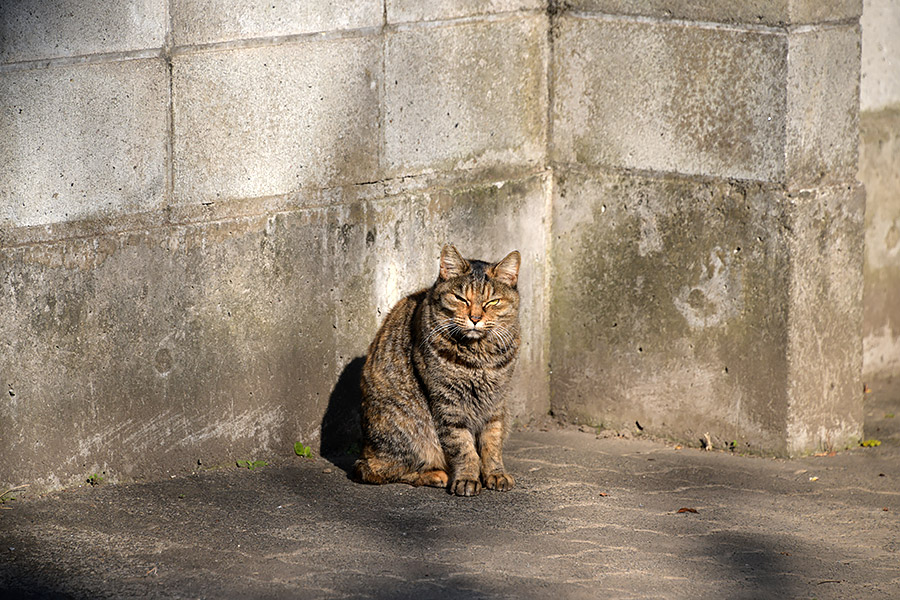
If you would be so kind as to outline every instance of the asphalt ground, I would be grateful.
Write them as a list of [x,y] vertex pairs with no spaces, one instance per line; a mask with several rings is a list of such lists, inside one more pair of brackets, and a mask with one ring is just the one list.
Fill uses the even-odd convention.
[[885,442],[881,446],[792,460],[770,459],[680,447],[648,439],[596,436],[596,432],[561,428],[513,432],[506,446],[506,461],[518,484],[509,492],[485,491],[475,498],[454,497],[442,489],[361,485],[347,479],[347,462],[301,457],[259,468],[224,467],[159,481],[82,487],[3,503],[0,519],[0,596],[14,598],[421,598],[900,598],[900,445],[891,441],[898,431],[894,417],[873,407],[866,427],[882,421]]

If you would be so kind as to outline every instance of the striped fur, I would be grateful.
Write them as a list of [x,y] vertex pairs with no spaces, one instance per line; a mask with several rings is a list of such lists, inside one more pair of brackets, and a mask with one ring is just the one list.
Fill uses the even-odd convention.
[[453,494],[468,496],[478,494],[482,487],[506,491],[515,485],[513,477],[504,471],[502,447],[506,432],[505,396],[519,350],[518,296],[517,288],[520,254],[513,252],[496,264],[463,259],[453,246],[443,247],[438,279],[432,287],[403,298],[389,313],[370,346],[362,376],[362,417],[364,448],[354,470],[357,480],[375,484],[399,482],[415,485],[447,486]]

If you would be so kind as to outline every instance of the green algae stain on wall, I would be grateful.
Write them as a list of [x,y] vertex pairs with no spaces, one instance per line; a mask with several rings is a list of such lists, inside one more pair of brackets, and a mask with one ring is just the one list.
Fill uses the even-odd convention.
[[745,196],[755,190],[723,183],[699,185],[675,179],[661,181],[598,175],[591,178],[571,174],[561,175],[554,207],[552,302],[550,328],[552,332],[551,367],[554,387],[565,391],[554,396],[554,411],[585,422],[601,422],[626,426],[637,420],[650,431],[690,439],[712,430],[720,438],[745,436],[750,445],[762,445],[780,437],[777,415],[744,401],[763,393],[778,393],[778,366],[785,350],[779,327],[757,328],[752,324],[764,322],[778,293],[779,272],[760,280],[757,266],[768,261],[773,234],[769,216],[759,213]]

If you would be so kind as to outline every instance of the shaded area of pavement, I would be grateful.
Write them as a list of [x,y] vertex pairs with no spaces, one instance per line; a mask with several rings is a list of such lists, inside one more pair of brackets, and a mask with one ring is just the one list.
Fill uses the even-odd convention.
[[55,493],[44,498],[11,502],[0,513],[0,588],[19,597],[299,598],[359,598],[890,598],[900,589],[900,448],[890,444],[828,456],[786,461],[682,449],[649,440],[606,438],[571,430],[514,432],[507,445],[507,463],[519,483],[510,493],[484,492],[477,498],[456,498],[441,490],[401,486],[362,486],[349,481],[343,471],[323,459],[300,459],[253,470],[223,469],[157,482],[99,486]]

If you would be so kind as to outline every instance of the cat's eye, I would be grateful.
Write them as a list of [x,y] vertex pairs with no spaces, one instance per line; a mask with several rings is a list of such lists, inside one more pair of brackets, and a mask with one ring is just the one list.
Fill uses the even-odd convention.
[[469,305],[469,301],[464,297],[458,294],[454,294],[457,300],[467,305]]
[[500,303],[500,299],[493,299],[484,304],[485,307],[488,307],[497,305]]

